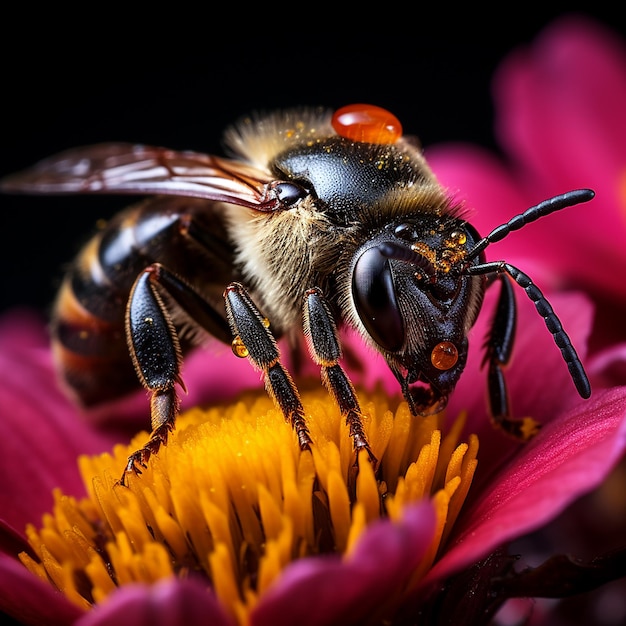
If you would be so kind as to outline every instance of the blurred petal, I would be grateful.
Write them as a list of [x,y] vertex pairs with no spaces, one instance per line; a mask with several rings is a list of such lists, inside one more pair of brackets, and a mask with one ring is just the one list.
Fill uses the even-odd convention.
[[626,343],[620,343],[609,347],[599,353],[595,354],[589,365],[588,371],[590,375],[597,384],[607,387],[623,384],[626,379]]
[[536,529],[552,519],[577,498],[599,485],[626,451],[626,388],[622,387],[599,392],[590,402],[580,404],[546,425],[535,439],[521,448],[512,461],[487,484],[478,485],[476,502],[463,515],[459,522],[458,531],[446,553],[430,572],[429,578],[442,577],[479,559],[507,541]]
[[183,378],[188,390],[188,395],[181,397],[182,410],[208,402],[212,403],[231,400],[245,389],[257,389],[263,387],[263,379],[262,374],[254,370],[248,359],[235,357],[230,347],[212,340],[207,346],[198,348],[186,359],[183,371]]
[[512,216],[549,197],[577,188],[591,188],[597,193],[594,200],[549,216],[507,237],[505,243],[487,249],[488,259],[505,258],[510,261],[524,255],[544,267],[546,286],[585,285],[593,292],[606,291],[623,302],[626,298],[626,283],[614,268],[623,267],[626,261],[626,145],[626,46],[608,29],[582,18],[569,17],[558,20],[544,31],[531,47],[519,50],[504,60],[494,80],[497,135],[510,161],[505,162],[476,147],[459,145],[433,146],[425,153],[442,184],[477,213],[470,219],[483,235]]
[[[497,113],[497,130],[502,144],[549,194],[558,193],[557,184],[575,188],[587,179],[588,184],[610,194],[602,201],[619,206],[618,187],[608,183],[618,181],[623,174],[626,157],[626,46],[608,29],[585,18],[567,17],[556,21],[544,31],[530,47],[511,54],[501,65],[495,77],[494,85]],[[609,219],[618,217],[615,212]]]
[[[565,255],[560,265],[570,276],[611,289],[626,297],[626,284],[617,273],[605,271],[607,267],[623,266],[626,261],[626,249],[622,243],[626,234],[626,195],[624,189],[626,174],[626,47],[609,29],[580,18],[565,18],[548,27],[531,47],[510,56],[501,66],[494,82],[497,114],[497,128],[501,143],[516,162],[527,182],[547,196],[580,186],[593,188],[598,195],[593,203],[575,211],[569,210],[550,226],[563,236],[554,238],[555,249]],[[542,224],[537,230],[547,232],[548,224]]]
[[289,625],[298,626],[325,626],[363,623],[374,616],[396,595],[401,592],[424,555],[432,539],[435,526],[435,517],[430,503],[424,502],[407,508],[402,520],[396,524],[386,520],[375,523],[364,533],[352,553],[343,561],[333,557],[301,560],[285,569],[283,577],[265,594],[253,613],[251,623],[255,626]]
[[[534,306],[520,289],[516,289],[518,305],[518,324],[512,358],[505,372],[513,414],[518,417],[531,416],[543,424],[548,423],[566,408],[581,402],[560,351]],[[481,462],[479,466],[479,473],[519,447],[519,443],[505,437],[492,426],[487,408],[487,373],[482,364],[484,356],[483,343],[487,335],[492,318],[497,294],[496,288],[488,290],[481,315],[470,336],[470,352],[467,365],[447,408],[448,415],[452,418],[463,410],[469,412],[467,430],[477,433],[481,442]],[[586,363],[587,345],[594,315],[593,306],[588,297],[579,293],[556,293],[549,295],[550,302],[583,363]]]
[[209,624],[213,626],[235,626],[234,622],[226,615],[212,593],[203,585],[191,579],[181,580],[172,579],[157,582],[153,585],[129,585],[121,588],[105,603],[99,605],[87,614],[78,622],[77,626],[107,626],[115,624],[132,624],[132,626],[187,626],[191,624]]
[[[181,410],[203,405],[231,401],[244,390],[262,388],[264,384],[262,374],[255,370],[247,359],[235,357],[230,347],[211,339],[207,344],[196,348],[186,355],[182,369],[182,377],[188,393],[181,393]],[[139,389],[136,393],[90,409],[85,412],[85,417],[95,425],[109,428],[113,425],[131,436],[140,430],[149,429],[149,401],[144,390]],[[319,371],[309,359],[305,357],[302,372],[319,377]],[[293,372],[289,351],[284,342],[279,342],[285,366]]]
[[11,589],[10,593],[0,593],[0,612],[16,617],[20,624],[43,626],[66,626],[75,622],[84,613],[73,605],[59,592],[34,576],[16,560],[0,554],[0,589],[5,590]]
[[21,533],[27,522],[37,520],[53,505],[52,488],[62,487],[65,493],[81,495],[84,491],[75,460],[80,453],[96,453],[110,448],[113,442],[110,437],[94,432],[79,416],[75,408],[59,389],[53,370],[41,319],[25,312],[17,312],[0,318],[0,367],[3,383],[0,387],[0,411],[5,436],[0,438],[0,457],[5,478],[0,493],[0,510],[6,522]]

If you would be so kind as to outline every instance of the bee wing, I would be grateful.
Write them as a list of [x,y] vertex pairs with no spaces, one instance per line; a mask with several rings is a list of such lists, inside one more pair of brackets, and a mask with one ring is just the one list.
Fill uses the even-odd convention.
[[159,147],[119,143],[104,143],[67,150],[41,161],[29,169],[9,176],[0,181],[0,188],[3,192],[41,194],[103,193],[160,194],[197,197],[205,199],[227,202],[263,211],[275,208],[277,202],[269,187],[273,179],[268,173],[241,162],[189,151],[177,151]]

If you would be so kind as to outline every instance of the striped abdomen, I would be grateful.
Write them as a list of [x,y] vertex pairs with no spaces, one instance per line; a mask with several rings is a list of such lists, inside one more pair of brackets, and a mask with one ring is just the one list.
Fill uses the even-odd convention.
[[[221,221],[208,201],[186,198],[159,197],[149,199],[121,213],[91,239],[78,255],[65,277],[55,303],[51,327],[53,354],[62,378],[80,403],[87,406],[113,399],[139,387],[127,344],[124,325],[128,298],[135,279],[150,263],[159,262],[192,283],[210,299],[221,298],[221,292],[232,270],[232,256]],[[188,234],[193,229],[196,239]]]

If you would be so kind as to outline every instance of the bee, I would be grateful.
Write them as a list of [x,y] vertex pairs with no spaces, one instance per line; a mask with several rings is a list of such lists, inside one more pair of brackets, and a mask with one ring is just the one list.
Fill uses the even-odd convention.
[[589,398],[591,390],[583,365],[552,307],[528,275],[505,261],[486,261],[485,248],[539,218],[593,198],[591,189],[573,190],[532,207],[481,237],[436,179],[415,140],[403,136],[400,122],[388,110],[360,103],[334,111],[318,108],[300,108],[251,116],[228,128],[224,136],[228,157],[139,145],[107,143],[69,150],[1,181],[4,193],[67,194],[139,194],[145,198],[119,214],[84,247],[65,276],[50,321],[53,352],[64,381],[83,405],[92,405],[125,393],[139,383],[150,392],[151,435],[145,446],[129,455],[122,479],[141,470],[167,440],[179,410],[182,356],[206,334],[232,345],[233,351],[263,373],[266,389],[295,432],[302,450],[313,445],[297,386],[281,360],[277,340],[305,335],[310,355],[348,425],[356,455],[363,450],[376,465],[363,425],[363,417],[355,389],[341,364],[342,352],[338,330],[348,326],[384,358],[414,416],[441,412],[464,370],[468,353],[468,335],[480,311],[486,289],[497,282],[500,286],[496,309],[485,346],[489,411],[496,426],[520,440],[530,439],[540,425],[529,418],[519,419],[512,415],[503,372],[513,350],[516,322],[515,283],[531,298],[561,352],[580,397]]

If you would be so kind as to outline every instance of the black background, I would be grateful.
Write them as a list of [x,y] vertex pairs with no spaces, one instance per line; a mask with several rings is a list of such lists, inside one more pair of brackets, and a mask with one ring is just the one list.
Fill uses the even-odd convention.
[[[208,3],[196,7],[164,5],[133,17],[111,6],[85,5],[84,13],[71,15],[35,10],[5,20],[1,39],[2,89],[0,175],[15,171],[57,151],[77,145],[113,140],[163,145],[174,148],[219,152],[221,131],[227,124],[251,110],[303,104],[338,106],[358,101],[375,103],[393,111],[401,119],[406,133],[417,134],[425,146],[450,140],[469,141],[497,150],[492,131],[493,109],[490,90],[492,74],[508,51],[531,42],[542,29],[565,11],[554,8],[530,13],[527,6],[501,8],[501,12],[460,14],[447,5],[441,15],[426,5],[404,10],[389,5],[354,8],[342,15],[337,9],[309,5],[287,8],[225,6],[214,16]],[[0,196],[0,311],[22,303],[46,311],[64,267],[85,240],[97,219],[108,217],[129,201],[120,197],[43,198]],[[616,2],[613,12],[587,9],[581,12],[624,34],[626,29]]]

